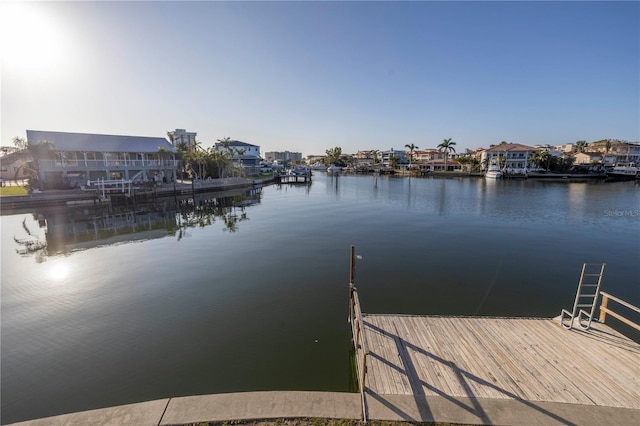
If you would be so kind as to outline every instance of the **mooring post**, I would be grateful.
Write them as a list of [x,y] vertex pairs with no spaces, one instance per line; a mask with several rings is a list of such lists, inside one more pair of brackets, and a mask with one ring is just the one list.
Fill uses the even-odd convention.
[[354,285],[355,275],[355,247],[353,244],[351,247],[350,269],[350,284]]
[[600,307],[600,309],[599,322],[604,323],[606,318],[607,313],[608,297],[606,294],[602,294],[602,301]]

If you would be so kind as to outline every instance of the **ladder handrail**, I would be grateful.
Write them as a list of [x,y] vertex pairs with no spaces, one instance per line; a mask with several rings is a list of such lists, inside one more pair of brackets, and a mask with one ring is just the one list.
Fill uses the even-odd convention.
[[[600,291],[601,284],[605,269],[607,263],[584,263],[582,268],[572,312],[562,308],[560,319],[561,326],[567,329],[571,329],[574,325],[574,321],[577,317],[578,326],[584,329],[589,329],[594,315]],[[590,282],[585,284],[585,277],[598,277],[597,283]],[[593,293],[583,293],[583,287],[596,287]],[[592,298],[590,303],[580,303],[583,298]],[[599,272],[595,273],[592,270],[599,267]],[[565,322],[565,317],[571,321],[567,324]],[[589,313],[583,308],[590,307]]]

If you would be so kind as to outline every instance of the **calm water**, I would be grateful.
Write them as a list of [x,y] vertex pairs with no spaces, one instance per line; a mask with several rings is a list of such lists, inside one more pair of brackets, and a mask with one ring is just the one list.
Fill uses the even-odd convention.
[[[105,222],[91,206],[1,216],[2,246],[1,298],[2,423],[75,411],[181,395],[258,390],[351,390],[350,333],[346,321],[348,310],[349,247],[354,243],[359,256],[356,281],[365,312],[465,315],[554,316],[572,304],[582,262],[607,262],[603,289],[640,306],[640,187],[635,183],[583,183],[524,181],[495,182],[478,179],[418,179],[363,176],[315,176],[312,186],[269,186],[260,191],[227,199],[200,197],[198,206],[169,199],[157,206],[129,203],[138,213],[127,215],[121,206]],[[46,251],[34,247],[25,254],[25,240],[49,243]]]

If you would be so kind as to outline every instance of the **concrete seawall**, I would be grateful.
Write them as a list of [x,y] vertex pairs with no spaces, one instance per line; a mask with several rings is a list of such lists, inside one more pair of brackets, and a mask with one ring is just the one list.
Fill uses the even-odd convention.
[[318,417],[342,419],[360,419],[360,395],[355,393],[288,391],[265,391],[206,395],[163,399],[139,403],[67,414],[17,423],[12,426],[71,426],[134,425],[138,426],[179,425],[192,423],[237,420],[250,420],[284,418]]
[[[305,418],[347,419],[358,421],[361,417],[361,404],[360,393],[289,391],[265,391],[206,395],[171,398],[67,414],[15,423],[7,426],[93,426],[116,425],[156,426],[182,425],[215,422]],[[370,420],[416,422],[443,422],[455,424],[490,425],[565,425],[600,426],[604,424],[627,425],[640,425],[640,410],[615,407],[491,398],[475,398],[442,396],[382,395],[367,392],[367,405]]]

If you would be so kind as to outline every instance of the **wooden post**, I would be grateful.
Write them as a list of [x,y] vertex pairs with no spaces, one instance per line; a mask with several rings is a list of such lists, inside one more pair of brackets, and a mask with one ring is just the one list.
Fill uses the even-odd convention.
[[602,301],[600,307],[600,309],[599,322],[604,323],[607,315],[606,311],[608,303],[608,297],[606,294],[602,294]]
[[361,416],[362,420],[366,422],[367,420],[366,404],[365,397],[365,388],[366,372],[367,368],[366,363],[367,355],[366,350],[367,349],[363,348],[362,364],[362,368],[360,384],[361,400]]
[[353,284],[355,279],[355,247],[353,244],[351,247],[350,267],[350,283]]

